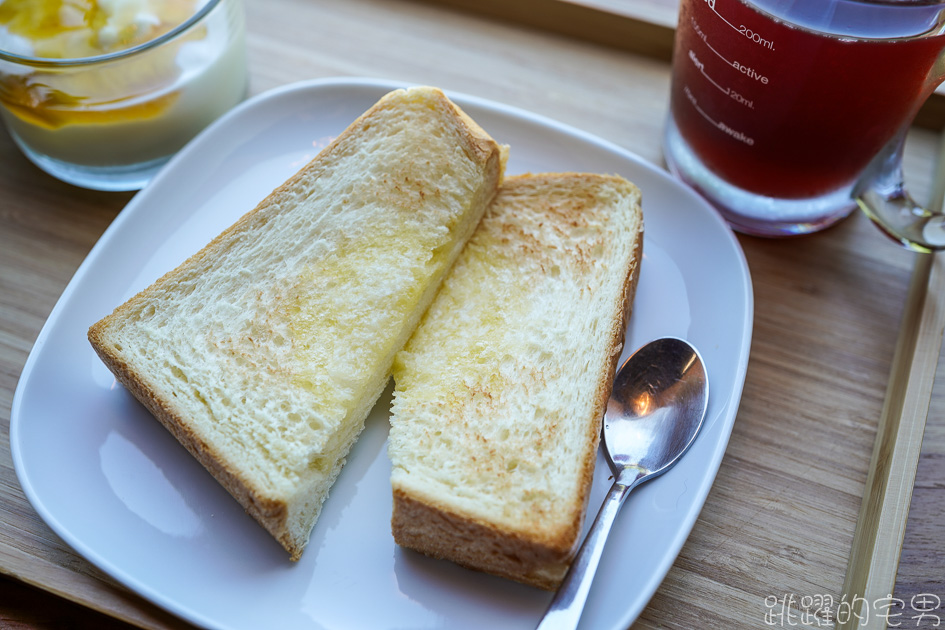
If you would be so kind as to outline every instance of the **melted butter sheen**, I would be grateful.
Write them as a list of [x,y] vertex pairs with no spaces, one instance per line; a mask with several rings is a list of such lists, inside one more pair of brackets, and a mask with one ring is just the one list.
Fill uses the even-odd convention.
[[[315,263],[303,272],[288,314],[293,337],[297,365],[302,366],[295,382],[313,393],[326,409],[347,409],[353,405],[354,396],[372,377],[385,356],[392,355],[395,338],[390,332],[401,329],[419,303],[426,285],[446,264],[446,255],[420,226],[399,225],[347,243]],[[370,296],[359,303],[354,296]]]

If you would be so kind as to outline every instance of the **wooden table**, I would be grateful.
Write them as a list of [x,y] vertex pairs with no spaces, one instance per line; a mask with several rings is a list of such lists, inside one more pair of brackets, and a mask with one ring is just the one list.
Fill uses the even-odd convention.
[[[918,418],[919,435],[928,414],[911,504],[909,474],[892,514],[909,515],[904,542],[884,542],[892,557],[871,574],[898,572],[893,595],[904,603],[889,626],[932,627],[932,613],[945,621],[945,362],[941,354],[945,259],[912,254],[887,241],[859,214],[822,233],[789,241],[740,237],[753,277],[755,297],[754,339],[744,395],[726,456],[700,518],[671,572],[633,628],[703,628],[832,627],[821,620],[802,625],[806,605],[842,593],[858,521],[868,534],[860,508],[869,477],[877,427],[905,426],[904,418]],[[573,2],[561,0],[411,2],[406,0],[247,0],[252,93],[299,80],[333,76],[367,76],[430,84],[511,104],[563,121],[618,143],[655,163],[661,163],[660,135],[667,106],[674,0]],[[0,136],[0,628],[178,628],[187,627],[112,581],[66,547],[33,512],[16,481],[9,450],[9,418],[14,388],[35,337],[76,267],[132,195],[78,190],[46,176],[21,156],[5,133]],[[912,132],[905,162],[913,190],[920,199],[931,195],[942,121],[933,109]],[[924,619],[915,619],[923,593],[939,600]]]

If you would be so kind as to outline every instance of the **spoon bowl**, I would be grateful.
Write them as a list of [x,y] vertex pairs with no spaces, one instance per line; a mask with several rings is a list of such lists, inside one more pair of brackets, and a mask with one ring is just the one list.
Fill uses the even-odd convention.
[[693,443],[703,423],[708,403],[708,382],[702,357],[694,347],[682,339],[667,337],[650,342],[631,355],[618,370],[604,416],[602,435],[605,455],[614,475],[614,482],[569,570],[538,627],[542,630],[573,628],[577,626],[611,527],[628,494],[634,487],[663,473],[673,466]]
[[708,396],[707,378],[700,354],[688,343],[680,339],[669,337],[656,340],[644,346],[626,360],[617,374],[604,418],[603,439],[605,456],[619,482],[621,475],[634,475],[637,482],[654,477],[669,469],[685,452],[695,439],[704,418]]

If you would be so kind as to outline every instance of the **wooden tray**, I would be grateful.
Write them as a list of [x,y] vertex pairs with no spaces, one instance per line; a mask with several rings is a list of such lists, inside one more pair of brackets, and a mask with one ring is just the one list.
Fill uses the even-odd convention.
[[[933,381],[941,352],[942,258],[918,257],[883,240],[868,220],[858,214],[827,231],[804,239],[771,241],[740,236],[754,280],[755,336],[745,393],[730,446],[705,509],[678,560],[635,628],[759,628],[780,603],[789,604],[784,626],[803,612],[801,599],[852,591],[871,596],[889,585],[896,594],[945,593],[941,580],[940,515],[945,438],[939,422],[945,411],[945,383]],[[310,3],[299,0],[247,0],[252,91],[256,93],[294,81],[322,76],[364,75],[427,83],[520,106],[607,138],[660,164],[660,138],[668,97],[669,59],[675,15],[674,0],[567,2],[560,0],[430,0],[426,2],[343,0]],[[131,196],[78,190],[49,179],[25,161],[5,133],[0,138],[0,399],[0,572],[141,628],[178,628],[186,626],[102,575],[55,537],[27,504],[15,476],[7,444],[13,389],[34,339],[77,265]],[[931,121],[913,131],[906,157],[914,193],[934,197],[932,165],[939,151],[939,95],[925,111]],[[898,585],[894,577],[899,545],[883,556],[883,545],[862,542],[901,538],[919,443],[923,446]],[[870,473],[875,443],[883,453],[898,453],[896,473]],[[935,411],[923,444],[920,427],[930,403]],[[873,501],[860,502],[868,486]]]

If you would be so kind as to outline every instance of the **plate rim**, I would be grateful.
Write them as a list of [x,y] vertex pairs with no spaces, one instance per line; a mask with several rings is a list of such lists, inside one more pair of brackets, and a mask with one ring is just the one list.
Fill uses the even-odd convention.
[[[14,471],[27,500],[43,521],[77,554],[156,606],[191,622],[212,627],[215,622],[188,606],[181,606],[111,563],[75,537],[48,508],[29,481],[20,445],[23,398],[43,349],[77,287],[123,226],[136,216],[135,209],[148,199],[147,192],[154,184],[174,174],[176,164],[185,158],[204,136],[223,126],[246,110],[263,107],[267,101],[277,100],[293,93],[355,87],[380,90],[406,88],[420,83],[362,77],[326,77],[295,82],[276,87],[248,98],[211,124],[167,163],[147,187],[135,195],[103,232],[71,277],[47,317],[28,354],[15,386],[10,413],[10,445]],[[526,120],[612,152],[687,192],[728,234],[728,247],[735,256],[741,275],[738,280],[743,292],[744,316],[740,326],[740,352],[737,358],[738,372],[734,377],[734,387],[722,404],[727,411],[721,419],[724,438],[714,445],[705,476],[697,489],[697,509],[678,531],[658,568],[647,582],[649,595],[636,611],[631,605],[619,619],[624,628],[638,617],[671,568],[703,509],[709,491],[713,485],[725,453],[743,393],[753,333],[754,300],[751,276],[744,253],[733,232],[717,212],[688,187],[665,171],[631,151],[603,138],[541,114],[486,98],[443,88],[444,93],[462,107],[467,104],[487,109],[505,116]],[[593,518],[593,510],[589,506],[588,519]]]

